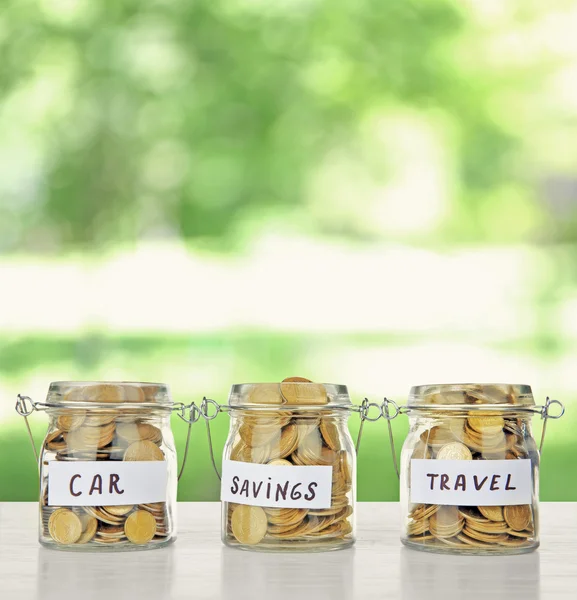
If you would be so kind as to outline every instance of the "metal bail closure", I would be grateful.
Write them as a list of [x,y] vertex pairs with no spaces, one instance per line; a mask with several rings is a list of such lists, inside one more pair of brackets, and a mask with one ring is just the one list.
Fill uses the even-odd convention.
[[35,445],[28,418],[33,412],[41,410],[38,403],[35,403],[30,397],[18,394],[15,409],[18,414],[24,418],[25,423],[38,469],[39,469],[39,455]]
[[[376,422],[381,418],[381,407],[377,403],[371,402],[366,397],[359,407],[352,409],[358,411],[360,415],[360,420],[361,420],[358,434],[357,439],[355,446],[355,451],[358,456],[363,432],[364,426],[365,421]],[[377,415],[373,416],[370,415],[371,408],[375,408],[379,411]]]
[[[539,452],[541,455],[543,449],[548,419],[558,419],[562,417],[565,412],[565,408],[562,402],[556,400],[552,400],[547,396],[545,405],[540,409],[541,417],[544,421],[542,431],[541,439],[539,448]],[[551,407],[556,404],[559,408],[559,414],[551,414]]]
[[[397,417],[401,412],[401,408],[392,400],[390,400],[385,397],[381,406],[381,415],[386,420],[393,462],[398,479],[400,479],[400,474],[392,429],[391,421]],[[390,413],[389,408],[391,405],[394,410],[393,414]]]
[[[188,424],[185,446],[182,464],[176,480],[180,481],[184,471],[187,460],[191,435],[192,425],[198,421],[200,417],[200,410],[193,401],[190,405],[185,405],[182,403],[173,406],[173,411],[177,412],[178,417]],[[187,413],[188,410],[188,417]]]
[[[361,423],[355,449],[358,456],[365,420],[375,422],[382,418],[386,420],[394,467],[398,478],[400,478],[400,476],[396,454],[392,429],[391,420],[397,417],[402,411],[400,407],[393,401],[385,398],[381,404],[374,403],[365,398],[359,408]],[[379,412],[374,415],[370,415],[371,408],[376,408]],[[395,411],[391,414],[389,409],[391,405]]]
[[[222,412],[229,408],[219,404],[214,400],[204,397],[200,407],[200,414],[205,420],[208,444],[210,456],[213,468],[218,479],[221,480],[221,475],[216,464],[214,453],[211,431],[210,426],[210,422],[218,416]],[[212,405],[213,410],[209,409]]]

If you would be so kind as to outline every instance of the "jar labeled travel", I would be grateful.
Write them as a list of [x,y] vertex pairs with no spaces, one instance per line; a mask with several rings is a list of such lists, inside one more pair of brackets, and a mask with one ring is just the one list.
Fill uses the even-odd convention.
[[[165,384],[82,382],[56,382],[51,384],[45,403],[33,402],[27,397],[19,397],[16,410],[25,418],[35,410],[45,410],[50,420],[39,458],[40,478],[40,543],[51,548],[77,550],[131,550],[163,547],[176,539],[175,517],[177,478],[176,452],[170,424],[171,413],[175,408]],[[184,418],[184,406],[179,404],[180,415]]]
[[539,450],[532,434],[531,419],[536,413],[551,419],[550,408],[554,403],[563,408],[558,401],[547,401],[546,407],[536,407],[530,385],[451,384],[412,387],[407,407],[401,410],[409,415],[410,430],[403,446],[401,460],[401,505],[403,512],[402,543],[413,548],[437,552],[475,554],[514,554],[532,551],[539,546],[538,487],[539,475]]
[[354,523],[356,458],[354,445],[347,427],[348,416],[353,409],[346,386],[314,383],[302,378],[290,378],[280,383],[239,384],[232,387],[228,406],[224,407],[231,415],[230,432],[224,449],[221,485],[222,515],[222,536],[225,544],[238,548],[268,551],[318,551],[344,548],[354,544]]

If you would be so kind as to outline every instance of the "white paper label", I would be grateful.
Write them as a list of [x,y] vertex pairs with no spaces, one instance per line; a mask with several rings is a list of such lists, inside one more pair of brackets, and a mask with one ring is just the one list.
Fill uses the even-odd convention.
[[221,492],[221,500],[241,504],[266,507],[323,509],[331,507],[332,477],[332,466],[295,466],[267,465],[228,460],[224,460],[222,469]]
[[509,460],[442,460],[412,459],[410,465],[411,482],[410,495],[411,502],[428,504],[474,506],[497,506],[531,504],[533,487],[531,459]]
[[167,497],[168,465],[167,461],[50,461],[48,471],[48,506],[96,506],[125,505],[158,502],[165,502]]

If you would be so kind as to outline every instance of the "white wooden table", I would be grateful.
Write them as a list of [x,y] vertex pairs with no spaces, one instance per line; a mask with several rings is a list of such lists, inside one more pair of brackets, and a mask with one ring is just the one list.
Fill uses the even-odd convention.
[[44,549],[37,542],[36,503],[0,503],[0,600],[7,600],[145,600],[221,598],[227,600],[309,600],[385,599],[418,600],[517,600],[577,599],[577,504],[547,503],[541,504],[542,544],[539,551],[526,555],[506,557],[465,557],[429,554],[404,548],[399,541],[399,513],[397,503],[360,503],[358,507],[358,541],[353,549],[319,554],[265,554],[224,548],[220,540],[220,507],[218,503],[179,503],[179,538],[173,546],[160,550],[125,553],[72,553]]

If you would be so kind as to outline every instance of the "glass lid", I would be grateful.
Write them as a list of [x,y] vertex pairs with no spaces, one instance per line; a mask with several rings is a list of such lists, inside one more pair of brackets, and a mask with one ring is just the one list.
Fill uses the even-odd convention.
[[347,387],[343,385],[312,382],[303,378],[291,377],[279,383],[256,383],[234,384],[231,389],[229,397],[229,406],[234,409],[243,407],[250,408],[286,409],[329,408],[343,408],[352,406]]
[[535,407],[531,386],[523,384],[488,384],[468,383],[466,384],[435,384],[414,386],[410,391],[408,404],[408,408],[426,408],[441,407],[452,408],[465,407],[469,409],[475,406],[482,406],[496,408],[527,407]]
[[157,406],[173,406],[168,386],[161,383],[133,382],[95,382],[58,381],[50,384],[47,396],[47,404],[52,406],[69,405],[114,406],[122,405],[127,406],[139,404],[153,404]]

